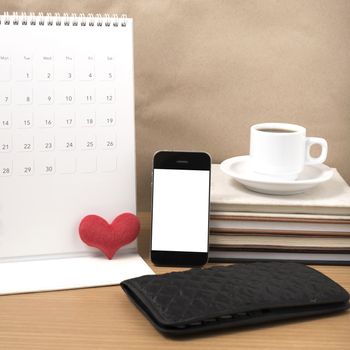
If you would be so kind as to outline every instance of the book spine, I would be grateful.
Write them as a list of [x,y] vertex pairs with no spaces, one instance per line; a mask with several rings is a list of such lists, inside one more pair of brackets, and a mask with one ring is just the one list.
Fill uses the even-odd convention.
[[334,248],[312,247],[280,246],[266,245],[262,246],[256,245],[249,245],[251,246],[243,245],[233,245],[231,246],[215,244],[216,245],[209,245],[209,251],[236,252],[234,251],[245,252],[265,252],[282,253],[286,252],[293,253],[320,253],[335,254],[333,253],[340,254],[350,254],[350,248]]
[[210,228],[210,235],[224,236],[239,235],[249,235],[266,236],[270,237],[275,236],[281,236],[296,237],[300,236],[311,237],[317,237],[328,238],[341,237],[350,238],[350,232],[328,231],[319,231],[297,230],[285,230],[257,229],[243,229],[221,228]]
[[266,262],[270,261],[283,262],[287,261],[290,262],[295,262],[304,264],[309,265],[323,265],[346,266],[350,266],[350,260],[345,261],[341,260],[342,261],[334,260],[320,260],[311,258],[309,259],[289,259],[267,258],[244,258],[240,257],[234,258],[236,257],[229,258],[209,257],[208,263],[235,263],[258,262]]
[[308,214],[331,215],[343,215],[350,216],[350,207],[344,207],[336,206],[328,207],[316,206],[296,205],[292,206],[276,205],[261,205],[239,204],[211,202],[211,211],[230,212],[248,212],[255,213],[253,212],[266,213],[289,214]]
[[329,218],[322,219],[324,218],[300,217],[281,217],[267,216],[269,215],[263,216],[248,216],[230,215],[226,215],[211,213],[210,218],[211,221],[236,221],[242,221],[275,222],[287,222],[285,223],[293,222],[302,223],[337,224],[350,224],[350,219],[344,219],[339,218],[335,219]]

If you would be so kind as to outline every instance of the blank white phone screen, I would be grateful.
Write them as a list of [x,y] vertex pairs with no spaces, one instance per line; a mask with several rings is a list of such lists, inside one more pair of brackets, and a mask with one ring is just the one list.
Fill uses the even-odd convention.
[[152,240],[152,250],[163,251],[202,252],[208,252],[208,222],[210,179],[210,172],[207,170],[189,170],[167,169],[154,169],[153,188]]

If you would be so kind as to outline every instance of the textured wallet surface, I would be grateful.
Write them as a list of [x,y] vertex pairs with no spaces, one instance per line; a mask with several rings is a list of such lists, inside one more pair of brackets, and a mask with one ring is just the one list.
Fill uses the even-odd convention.
[[182,272],[176,272],[159,275],[144,276],[127,280],[121,283],[122,288],[138,307],[159,331],[174,335],[189,334],[237,326],[249,325],[272,321],[330,313],[344,310],[349,307],[349,294],[343,288],[323,274],[307,266],[295,263],[281,262],[262,262],[260,263],[244,263],[227,266],[222,266],[203,269],[197,268]]

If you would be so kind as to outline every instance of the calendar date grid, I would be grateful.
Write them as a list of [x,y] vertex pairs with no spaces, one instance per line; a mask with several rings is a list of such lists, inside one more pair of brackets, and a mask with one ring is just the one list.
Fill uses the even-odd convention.
[[64,55],[56,58],[51,55],[41,55],[35,56],[24,54],[15,57],[0,53],[0,177],[15,175],[31,175],[36,174],[51,175],[56,173],[67,174],[76,172],[89,173],[97,171],[114,171],[116,167],[116,122],[115,57],[106,55],[97,59],[92,55],[85,55],[78,59],[72,55]]

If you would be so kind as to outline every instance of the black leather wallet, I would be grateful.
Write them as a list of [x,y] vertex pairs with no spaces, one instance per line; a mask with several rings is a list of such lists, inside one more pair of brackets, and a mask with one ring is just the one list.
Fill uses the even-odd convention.
[[161,275],[148,275],[123,281],[121,287],[136,305],[160,332],[175,335],[183,335],[238,326],[250,325],[273,321],[332,313],[344,310],[349,307],[349,293],[339,285],[323,274],[309,267],[297,263],[261,262],[259,263],[244,263],[227,266],[221,266],[204,269],[196,268],[182,272],[174,272]]

